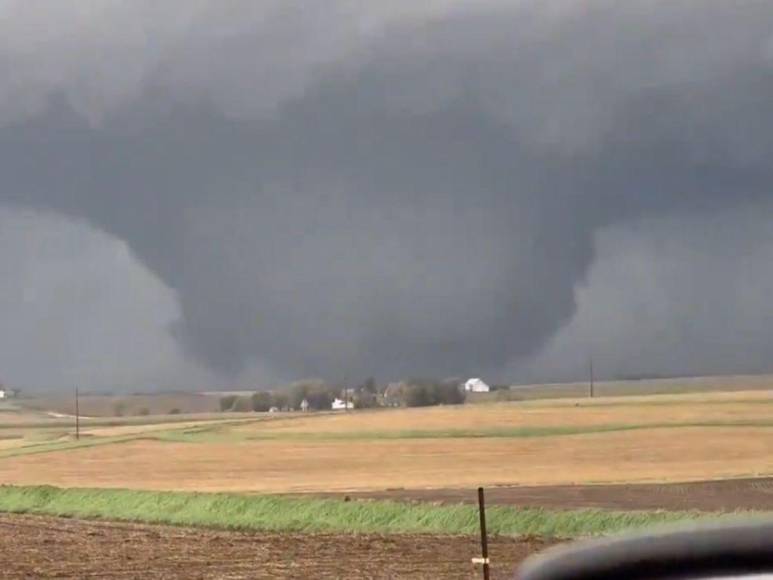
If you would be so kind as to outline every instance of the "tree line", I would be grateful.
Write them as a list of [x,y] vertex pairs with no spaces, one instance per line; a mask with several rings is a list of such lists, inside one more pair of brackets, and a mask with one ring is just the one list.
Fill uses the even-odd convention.
[[283,388],[270,391],[259,391],[249,395],[228,394],[220,398],[220,410],[224,412],[267,412],[273,409],[284,411],[300,410],[305,399],[309,410],[329,410],[335,398],[349,400],[356,409],[384,407],[417,407],[437,405],[455,405],[464,403],[465,396],[460,380],[412,379],[379,386],[374,378],[369,378],[355,387],[346,387],[321,381],[300,381]]

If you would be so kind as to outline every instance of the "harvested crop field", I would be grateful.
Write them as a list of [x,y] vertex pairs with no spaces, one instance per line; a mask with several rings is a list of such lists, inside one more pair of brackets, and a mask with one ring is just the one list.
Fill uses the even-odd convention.
[[[493,539],[494,577],[506,577],[518,560],[550,542],[515,538],[517,534],[568,537],[619,532],[637,522],[638,527],[738,510],[773,511],[773,484],[770,479],[710,480],[773,477],[773,398],[765,392],[514,403],[342,413],[230,414],[84,421],[78,442],[67,429],[66,419],[51,419],[51,426],[12,424],[2,430],[11,443],[0,451],[0,480],[7,484],[99,489],[3,489],[6,511],[42,515],[0,516],[8,547],[0,558],[6,577],[237,578],[275,577],[354,578],[474,578],[469,558],[478,555],[473,506],[446,505],[472,502],[477,485],[486,486],[491,529],[510,536]],[[322,502],[314,498],[278,498],[262,494],[295,494],[403,500],[408,502]],[[194,528],[57,519],[42,514],[201,526]],[[179,494],[184,491],[247,492],[232,494]],[[169,490],[167,494],[125,491],[119,489]],[[558,508],[550,510],[520,510],[510,506]],[[618,510],[564,511],[588,507]]]
[[685,481],[773,474],[773,428],[722,428],[666,428],[552,437],[502,438],[443,438],[376,440],[301,440],[217,441],[198,443],[141,439],[50,453],[36,453],[0,459],[0,481],[21,485],[49,484],[66,487],[95,487],[169,490],[285,492],[315,491],[380,490],[392,487],[419,488],[492,486],[501,485],[554,485],[579,483],[648,482]]
[[332,414],[290,415],[280,416],[269,422],[246,424],[237,429],[245,435],[283,437],[307,435],[335,435],[355,438],[369,435],[409,437],[424,434],[439,436],[452,436],[456,434],[505,435],[514,430],[541,429],[546,433],[551,429],[611,428],[617,426],[673,425],[745,422],[768,423],[773,427],[773,395],[766,391],[636,397],[616,397],[589,399],[541,401],[479,405],[445,406]]
[[[0,563],[4,578],[56,577],[61,578],[141,578],[145,579],[250,578],[478,578],[481,573],[474,574],[470,560],[479,554],[479,545],[474,537],[425,535],[356,535],[249,533],[216,531],[199,529],[75,520],[35,516],[0,515],[0,526],[4,539],[4,549],[0,551]],[[543,540],[496,537],[490,543],[494,577],[505,578],[524,557],[546,547],[550,542]]]

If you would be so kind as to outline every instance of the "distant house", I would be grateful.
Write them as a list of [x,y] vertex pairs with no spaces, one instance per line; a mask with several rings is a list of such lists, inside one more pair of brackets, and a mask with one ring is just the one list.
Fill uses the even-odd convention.
[[399,407],[403,402],[404,398],[403,396],[406,386],[404,382],[398,382],[394,383],[391,383],[387,385],[382,396],[382,405],[388,407]]
[[273,406],[269,408],[268,412],[271,413],[277,413],[281,410],[278,407],[274,406]]
[[482,393],[487,393],[491,390],[489,386],[479,378],[470,378],[464,385],[465,392]]
[[304,398],[301,402],[300,405],[300,410],[303,412],[307,412],[309,409],[309,405],[308,400]]
[[354,405],[352,401],[346,401],[336,398],[335,398],[331,405],[331,410],[346,410],[353,409]]

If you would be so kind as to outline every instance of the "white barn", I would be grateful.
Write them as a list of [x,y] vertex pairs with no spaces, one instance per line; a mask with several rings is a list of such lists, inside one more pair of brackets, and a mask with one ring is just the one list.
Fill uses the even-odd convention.
[[464,388],[465,392],[485,393],[490,392],[490,387],[483,381],[479,378],[471,378],[465,383]]

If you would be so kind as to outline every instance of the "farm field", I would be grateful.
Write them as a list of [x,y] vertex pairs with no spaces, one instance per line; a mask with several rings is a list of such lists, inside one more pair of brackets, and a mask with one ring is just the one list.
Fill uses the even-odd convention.
[[[705,512],[765,511],[773,513],[773,478],[754,478],[701,481],[681,483],[599,484],[544,486],[505,486],[488,488],[486,492],[487,502],[495,505],[557,509],[654,510],[678,511],[695,510]],[[437,505],[473,504],[478,500],[471,489],[457,488],[440,489],[395,489],[378,491],[314,494],[321,497],[360,499],[418,502],[431,502]]]
[[[0,528],[14,539],[0,555],[5,577],[55,576],[76,577],[185,578],[218,577],[237,578],[271,577],[376,578],[415,577],[463,578],[473,576],[470,559],[479,553],[476,538],[478,519],[476,506],[374,501],[363,502],[241,494],[216,494],[1,486],[0,511],[18,515],[0,515]],[[713,520],[721,515],[690,512],[619,512],[598,510],[560,511],[491,506],[488,519],[495,573],[509,576],[515,564],[528,554],[565,539],[611,533],[645,526],[691,521],[699,517]],[[51,518],[46,515],[67,516],[66,520]],[[172,524],[176,527],[160,527],[158,523]]]
[[[167,415],[172,411],[182,414],[191,414],[215,412],[219,410],[219,396],[213,394],[180,392],[176,393],[109,395],[80,394],[79,402],[80,412],[83,416],[106,417],[124,416],[128,417],[146,413],[150,415]],[[74,415],[75,409],[73,392],[64,394],[45,394],[30,398],[19,399],[18,404],[29,410],[66,415]]]
[[419,435],[444,437],[459,435],[506,436],[519,430],[558,435],[574,430],[580,431],[590,428],[628,427],[694,423],[699,424],[740,421],[773,422],[773,391],[750,391],[734,393],[686,394],[625,397],[600,397],[593,399],[544,400],[471,406],[467,405],[417,408],[386,411],[364,411],[346,414],[284,415],[269,423],[243,426],[239,431],[259,433],[267,436],[299,436],[338,435],[354,438],[369,436],[411,438]]
[[[44,575],[116,577],[218,577],[241,578],[258,576],[356,578],[424,577],[463,578],[472,575],[470,558],[477,554],[477,507],[464,505],[444,506],[376,501],[364,502],[236,494],[213,494],[3,486],[0,490],[0,510],[22,515],[0,516],[0,527],[13,537],[13,550],[0,554],[3,570],[24,577]],[[610,533],[646,526],[720,516],[687,512],[554,511],[491,506],[488,517],[495,571],[509,575],[516,563],[531,552],[569,538]],[[175,524],[176,528],[136,524],[136,522]],[[49,514],[68,516],[66,521],[41,516]],[[94,521],[102,517],[111,523]]]
[[[490,506],[495,574],[505,575],[526,555],[561,539],[734,511],[773,512],[773,396],[765,390],[737,392],[541,400],[458,406],[307,414],[207,414],[84,419],[79,442],[73,439],[71,419],[43,417],[26,410],[23,418],[0,417],[0,482],[0,512],[18,512],[0,517],[0,526],[13,540],[14,561],[0,560],[8,577],[53,576],[185,577],[474,578],[469,559],[478,554],[475,513],[473,488],[485,485]],[[52,485],[63,489],[24,486]]]
[[[619,397],[624,396],[646,396],[662,394],[709,393],[725,393],[737,391],[764,390],[773,389],[773,375],[763,374],[759,375],[740,375],[693,377],[651,378],[597,381],[595,385],[595,393],[599,396]],[[506,398],[513,400],[529,400],[555,398],[575,398],[588,396],[588,382],[577,383],[547,383],[513,386]],[[486,401],[497,400],[498,392],[488,394],[477,394],[471,398],[475,401]]]
[[[4,578],[30,578],[34,577],[180,579],[223,578],[235,579],[274,578],[437,578],[462,579],[475,577],[469,559],[479,553],[479,546],[474,536],[442,536],[426,534],[380,535],[253,533],[121,523],[111,523],[32,516],[0,515],[0,527],[6,540],[6,548],[0,554]],[[533,538],[514,538],[499,536],[491,540],[492,575],[496,578],[507,577],[523,558],[555,542]]]
[[765,475],[773,472],[773,430],[768,427],[681,428],[677,427],[548,437],[432,438],[357,441],[319,440],[174,441],[150,432],[129,439],[54,452],[29,453],[0,459],[0,479],[6,483],[25,485],[48,484],[69,487],[115,487],[139,489],[217,491],[251,491],[267,493],[374,490],[392,487],[415,488],[462,487],[509,485],[554,485],[561,484],[683,481]]
[[466,488],[478,486],[677,482],[773,475],[773,398],[766,390],[733,393],[546,401],[302,415],[222,414],[184,417],[176,424],[148,416],[146,425],[85,424],[80,442],[67,437],[52,441],[12,440],[0,452],[0,480],[10,484],[204,491],[248,491],[260,493],[370,491],[389,489]]

